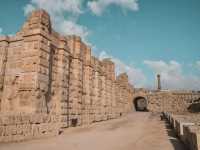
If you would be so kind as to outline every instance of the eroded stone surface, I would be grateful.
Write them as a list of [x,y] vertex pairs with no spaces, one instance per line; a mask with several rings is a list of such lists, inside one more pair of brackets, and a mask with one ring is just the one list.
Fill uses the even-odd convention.
[[[66,127],[82,125],[87,125],[96,122],[116,118],[131,111],[131,106],[133,95],[133,88],[128,82],[128,76],[123,74],[116,79],[115,74],[115,67],[113,62],[108,59],[101,61],[91,55],[91,48],[84,43],[80,37],[74,35],[68,36],[62,36],[52,29],[51,25],[50,16],[43,10],[37,10],[30,15],[20,31],[14,37],[0,37],[0,113],[3,117],[5,114],[15,118],[15,113],[24,116],[28,115],[30,118],[36,115],[40,116],[47,115],[51,117],[58,116],[59,118],[58,122],[60,127]],[[13,134],[13,132],[7,130],[11,125],[13,130],[16,130],[16,125],[18,121],[14,119],[11,124],[0,124],[1,129],[3,134],[0,135],[0,141],[16,141],[18,134]],[[33,126],[44,126],[41,122],[32,123],[28,121],[26,124],[30,129],[27,134],[32,133]],[[50,122],[45,122],[46,128],[45,132],[48,136],[48,128],[55,126]],[[21,133],[24,135],[23,139],[29,139],[25,133]],[[37,137],[35,134],[29,137]],[[4,130],[9,133],[4,134]]]
[[11,37],[7,36],[0,37],[0,142],[20,141],[30,139],[44,137],[52,135],[57,135],[59,131],[63,128],[74,126],[87,125],[96,122],[117,118],[134,110],[134,100],[138,97],[143,97],[147,102],[147,110],[154,112],[165,112],[184,113],[188,111],[188,108],[191,104],[200,103],[200,93],[175,91],[150,91],[143,89],[137,90],[129,83],[127,74],[123,73],[116,77],[115,72],[115,64],[109,59],[100,60],[91,55],[91,49],[88,45],[84,43],[80,37],[74,35],[62,36],[52,29],[50,17],[44,10],[37,10],[30,15],[21,29],[16,35]]

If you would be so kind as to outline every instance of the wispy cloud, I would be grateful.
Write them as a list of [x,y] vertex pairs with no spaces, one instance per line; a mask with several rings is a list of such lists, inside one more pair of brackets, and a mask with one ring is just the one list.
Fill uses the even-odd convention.
[[89,34],[89,30],[88,28],[77,23],[77,20],[79,17],[83,12],[82,10],[83,0],[38,0],[30,0],[30,1],[24,8],[24,14],[26,15],[28,14],[35,9],[40,8],[45,9],[51,16],[53,26],[56,30],[62,34],[68,35],[69,34],[75,34],[82,37],[82,38],[86,40],[86,39]]
[[97,0],[95,1],[89,1],[87,4],[90,9],[94,14],[99,16],[103,13],[105,9],[111,5],[115,5],[121,7],[122,9],[126,9],[131,11],[135,11],[139,10],[138,0]]
[[0,26],[0,35],[2,35],[3,30]]
[[196,76],[192,75],[185,75],[182,70],[183,67],[179,62],[175,61],[166,62],[161,60],[159,61],[155,61],[147,60],[143,62],[152,69],[154,73],[159,74],[161,74],[162,83],[162,87],[166,89],[174,89],[193,90],[199,90],[200,88],[200,78]]
[[200,61],[197,61],[196,64],[197,67],[200,71]]
[[128,74],[130,83],[136,87],[142,87],[144,86],[146,82],[146,78],[144,74],[140,69],[128,64],[127,64],[121,60],[106,53],[105,51],[101,51],[99,55],[99,59],[101,60],[105,58],[111,58],[111,60],[115,63],[116,75],[120,75],[118,74],[126,72]]

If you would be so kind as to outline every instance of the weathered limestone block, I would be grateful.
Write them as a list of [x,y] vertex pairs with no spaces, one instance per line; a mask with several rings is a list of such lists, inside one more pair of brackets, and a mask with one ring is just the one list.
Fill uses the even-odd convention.
[[[45,112],[46,110],[45,105],[46,101],[45,96],[48,90],[48,84],[49,80],[48,77],[50,73],[49,70],[49,57],[50,47],[48,38],[51,31],[50,20],[49,16],[46,12],[41,10],[42,11],[37,11],[33,12],[31,16],[30,16],[22,29],[21,34],[18,34],[19,37],[16,36],[11,38],[10,39],[8,47],[7,59],[7,63],[6,67],[5,72],[6,77],[4,81],[4,89],[2,95],[2,107],[4,112],[9,111],[34,112]],[[44,78],[40,78],[42,74]],[[36,22],[32,20],[37,20]]]
[[183,141],[187,146],[188,147],[190,148],[188,149],[195,150],[200,150],[200,133],[199,126],[185,126],[183,127],[184,137],[184,141]]
[[12,114],[14,115],[1,115],[1,120],[3,120],[1,124],[0,125],[0,142],[22,141],[25,140],[31,139],[58,135],[59,130],[60,126],[59,121],[59,117],[55,115],[53,116],[45,115],[41,114],[35,115],[29,114],[31,115],[24,115],[18,114],[20,115],[16,115]]
[[0,88],[2,92],[3,85],[4,83],[5,69],[7,61],[8,45],[9,40],[8,37],[1,37],[0,40]]
[[54,50],[55,51],[52,57],[53,57],[51,63],[53,67],[52,68],[50,67],[51,72],[52,70],[52,75],[48,77],[51,79],[50,82],[49,86],[50,88],[48,92],[50,94],[48,102],[49,102],[48,105],[49,110],[48,111],[52,114],[59,114],[61,115],[62,127],[68,127],[69,123],[68,109],[69,105],[69,100],[68,102],[69,96],[69,77],[70,73],[69,70],[71,61],[70,58],[70,53],[69,49],[67,45],[67,38],[61,37],[60,38],[57,44],[57,49],[54,45],[55,48],[51,50],[53,51]]
[[115,81],[115,86],[116,84],[115,90],[116,104],[116,114],[118,118],[122,112],[121,109],[120,95],[120,88],[119,83]]
[[87,46],[83,44],[82,46],[83,48],[83,66],[84,64],[83,73],[83,95],[82,112],[82,124],[85,125],[89,125],[93,120],[91,119],[92,103],[92,99],[91,92],[93,88],[92,85],[93,82],[92,77],[92,71],[93,71],[91,63],[91,49]]
[[116,91],[119,91],[118,97],[119,97],[117,101],[119,109],[120,109],[120,115],[125,114],[131,111],[131,107],[129,105],[131,104],[132,100],[131,98],[130,100],[128,95],[129,95],[130,88],[132,92],[133,91],[132,88],[133,87],[130,87],[128,82],[128,78],[127,74],[123,73],[124,74],[120,74],[119,77],[118,75],[116,81],[118,90]]
[[[16,100],[17,98],[17,91],[19,86],[21,69],[20,70],[21,64],[22,64],[19,55],[20,57],[20,53],[19,49],[22,49],[22,43],[20,40],[17,45],[15,41],[13,45],[12,41],[8,46],[7,50],[6,63],[6,68],[4,68],[5,72],[4,70],[5,77],[4,78],[4,82],[2,94],[2,104],[1,102],[2,110],[3,112],[10,111],[14,110],[17,105],[16,106],[17,102]],[[16,54],[15,50],[18,50],[18,54]]]
[[6,67],[7,61],[8,48],[8,44],[9,40],[8,37],[1,37],[0,40],[0,112],[2,109],[2,97],[4,84],[5,74]]
[[112,119],[116,118],[117,114],[116,113],[116,106],[117,108],[116,103],[116,99],[115,94],[116,86],[114,81],[112,81],[111,94],[111,119]]
[[71,109],[69,110],[70,116],[71,123],[72,121],[71,119],[76,120],[77,124],[76,122],[77,125],[81,125],[81,115],[82,111],[83,95],[82,97],[83,89],[83,56],[81,52],[83,47],[82,46],[82,42],[80,38],[80,37],[73,36],[69,36],[68,38],[69,42],[69,46],[72,57],[70,68],[70,76],[69,93],[70,91],[69,101]]
[[[145,95],[147,95],[148,102],[149,100],[148,106],[148,110],[156,112],[168,111],[171,112],[188,112],[188,110],[192,104],[195,104],[195,100],[196,101],[198,105],[199,101],[200,94],[192,92],[187,92],[189,91],[184,92],[180,91],[155,91],[157,92],[153,92]],[[195,95],[197,96],[194,96]]]
[[104,119],[108,119],[112,118],[112,81],[116,80],[115,79],[115,75],[114,64],[110,59],[105,59],[103,60],[102,61],[102,69],[105,75],[105,102],[104,100],[105,106],[104,105],[105,109],[105,115]]
[[115,118],[123,114],[128,113],[131,107],[130,99],[132,95],[128,85],[128,77],[125,75],[125,79],[117,81],[115,78],[115,64],[109,59],[105,59],[101,61],[91,55],[91,48],[81,41],[80,37],[73,35],[65,37],[62,36],[51,28],[51,24],[50,17],[46,11],[42,10],[36,10],[30,15],[22,28],[15,36],[9,37],[0,37],[0,142],[21,141],[31,139],[44,137],[58,134],[59,128],[81,125],[88,125],[93,122],[101,121]]
[[98,111],[99,95],[99,76],[98,67],[99,63],[98,65],[99,62],[97,58],[93,57],[92,56],[93,62],[93,68],[94,66],[93,71],[93,102],[92,100],[93,105],[94,121],[98,121]]

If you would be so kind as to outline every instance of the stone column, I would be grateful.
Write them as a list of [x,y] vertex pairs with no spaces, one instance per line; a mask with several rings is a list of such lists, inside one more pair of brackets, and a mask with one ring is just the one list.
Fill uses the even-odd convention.
[[95,121],[99,121],[98,115],[99,115],[98,109],[99,107],[99,73],[98,68],[99,62],[97,58],[93,57],[94,59],[94,83],[93,81],[94,87],[94,96],[93,103],[94,107]]
[[161,90],[161,78],[160,80],[161,77],[159,73],[157,76],[157,90]]
[[7,106],[6,102],[3,102],[2,100],[2,96],[4,87],[4,83],[5,73],[7,61],[8,49],[9,41],[8,37],[4,36],[0,37],[0,113],[2,109]]
[[95,90],[96,92],[95,85],[95,57],[92,56],[91,59],[91,86],[90,90],[91,102],[90,117],[90,121],[93,122],[95,121]]
[[22,63],[20,68],[21,70],[20,75],[19,92],[18,96],[19,100],[19,111],[31,113],[47,113],[47,102],[49,101],[50,95],[49,97],[50,79],[51,73],[49,69],[51,60],[51,55],[50,57],[51,51],[51,41],[50,37],[51,31],[51,24],[49,15],[43,10],[39,10],[32,13],[28,20],[23,27],[21,33],[23,37],[23,48],[21,53],[21,57]]
[[67,39],[64,37],[60,37],[58,40],[57,44],[57,48],[55,47],[56,45],[54,45],[56,51],[55,54],[54,60],[52,64],[52,77],[49,78],[52,78],[51,90],[51,99],[48,105],[49,109],[49,112],[52,114],[59,114],[61,115],[61,119],[62,127],[68,127],[69,125],[69,115],[68,109],[69,111],[69,105],[68,101],[69,97],[69,76],[70,72],[69,68],[70,64],[70,52],[68,46]]
[[73,123],[73,127],[75,125],[81,125],[82,121],[81,117],[82,113],[82,109],[83,97],[82,95],[83,91],[83,65],[82,42],[80,37],[74,36],[70,36],[68,37],[70,52],[71,50],[72,58],[70,68],[70,73],[69,90],[70,94],[69,99],[69,108],[70,124]]
[[90,114],[92,108],[91,101],[92,100],[91,93],[90,93],[92,89],[92,75],[91,58],[91,50],[88,46],[84,45],[83,44],[84,49],[83,47],[83,53],[84,51],[83,56],[84,56],[83,58],[84,68],[83,73],[84,71],[83,77],[84,75],[83,80],[83,95],[82,112],[82,123],[86,125],[89,125],[91,123]]
[[103,65],[105,69],[106,75],[106,93],[107,105],[106,109],[107,119],[111,119],[112,117],[112,111],[113,107],[112,109],[113,97],[112,99],[113,86],[112,84],[115,79],[115,74],[114,63],[109,59],[105,59],[101,62],[103,62]]

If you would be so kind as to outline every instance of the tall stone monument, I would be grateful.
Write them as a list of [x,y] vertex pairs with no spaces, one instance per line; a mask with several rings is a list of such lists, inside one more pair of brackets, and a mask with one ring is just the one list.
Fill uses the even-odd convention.
[[161,78],[160,74],[157,74],[157,90],[159,90],[160,92],[161,88]]

